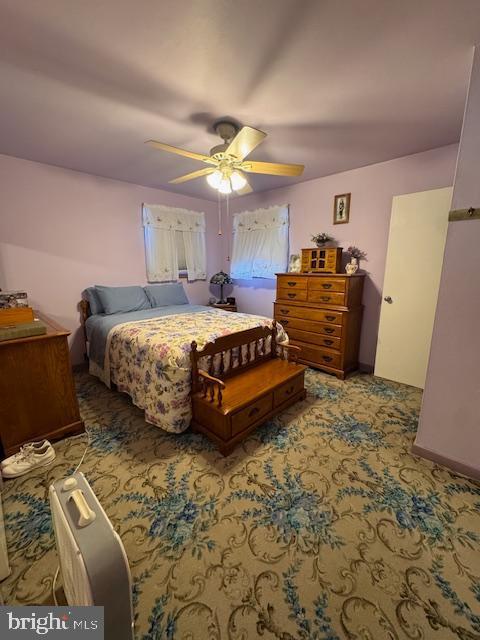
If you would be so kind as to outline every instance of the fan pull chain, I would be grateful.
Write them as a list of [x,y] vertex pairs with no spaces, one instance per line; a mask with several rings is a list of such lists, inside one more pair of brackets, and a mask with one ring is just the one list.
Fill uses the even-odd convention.
[[221,236],[222,234],[221,215],[221,196],[219,191],[217,191],[218,207],[218,235]]
[[229,198],[229,194],[227,194],[226,197],[227,204],[226,209],[226,216],[227,238],[227,259],[226,257],[227,262],[230,262],[230,234],[231,236],[230,229],[230,217]]

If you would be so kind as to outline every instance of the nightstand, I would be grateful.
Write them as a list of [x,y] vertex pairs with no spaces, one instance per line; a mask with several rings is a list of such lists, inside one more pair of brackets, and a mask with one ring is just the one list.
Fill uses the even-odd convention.
[[233,312],[237,312],[237,307],[236,305],[228,304],[214,304],[210,306],[212,306],[215,308],[221,309],[227,311]]

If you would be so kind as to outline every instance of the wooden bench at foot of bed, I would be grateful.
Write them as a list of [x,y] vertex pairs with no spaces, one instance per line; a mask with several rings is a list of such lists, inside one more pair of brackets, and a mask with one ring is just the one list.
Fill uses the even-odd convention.
[[[274,320],[272,328],[260,327],[220,337],[197,352],[197,342],[192,342],[191,358],[192,362],[192,430],[202,432],[214,441],[223,455],[229,455],[238,443],[258,426],[297,401],[305,398],[304,373],[306,367],[295,362],[297,347],[276,342],[276,324]],[[207,363],[206,370],[199,368],[200,359]],[[229,366],[233,360],[234,367]]]

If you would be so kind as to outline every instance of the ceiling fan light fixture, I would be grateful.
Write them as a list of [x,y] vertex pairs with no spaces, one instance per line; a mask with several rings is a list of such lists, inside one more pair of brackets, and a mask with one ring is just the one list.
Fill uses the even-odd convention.
[[221,171],[217,169],[206,177],[208,183],[211,187],[215,189],[219,189],[219,187],[222,181],[223,177]]
[[232,189],[236,191],[243,189],[246,185],[247,181],[245,177],[240,171],[236,170],[234,170],[231,175],[230,177],[231,185]]
[[229,194],[232,192],[232,188],[231,183],[229,178],[222,178],[222,179],[218,187],[218,191],[223,194]]

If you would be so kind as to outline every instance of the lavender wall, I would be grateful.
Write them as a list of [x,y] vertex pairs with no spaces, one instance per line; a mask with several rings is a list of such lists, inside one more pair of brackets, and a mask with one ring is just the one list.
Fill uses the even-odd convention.
[[[480,219],[449,223],[444,261],[421,415],[414,451],[441,462],[469,475],[480,478],[480,333],[479,329],[480,307]],[[455,179],[452,209],[480,208],[480,182],[478,173],[480,150],[480,48],[477,47],[473,63],[471,81],[459,152],[457,171]]]
[[[206,212],[207,224],[208,275],[221,267],[215,223],[215,206],[209,202],[166,192],[10,157],[0,155],[0,183],[1,203],[0,226],[0,287],[4,289],[26,289],[33,306],[47,313],[72,332],[71,341],[73,363],[82,361],[83,345],[77,306],[81,292],[85,287],[97,283],[117,285],[144,283],[146,278],[141,209],[142,202],[172,205]],[[186,285],[187,294],[192,302],[205,303],[210,295],[207,282],[198,282]]]
[[[285,203],[291,204],[290,233],[290,253],[298,253],[302,247],[312,246],[310,238],[313,233],[324,231],[335,237],[345,249],[352,243],[368,253],[368,261],[362,262],[361,267],[368,272],[364,297],[365,311],[360,352],[360,362],[373,366],[375,357],[381,298],[391,210],[392,196],[449,186],[453,184],[457,144],[430,151],[302,183],[273,191],[250,195],[233,201],[231,205],[232,212]],[[239,281],[232,289],[241,310],[270,316],[275,295],[275,282],[268,280]],[[332,225],[334,194],[352,192],[350,223],[343,225]],[[224,257],[228,254],[226,233],[224,239]]]

